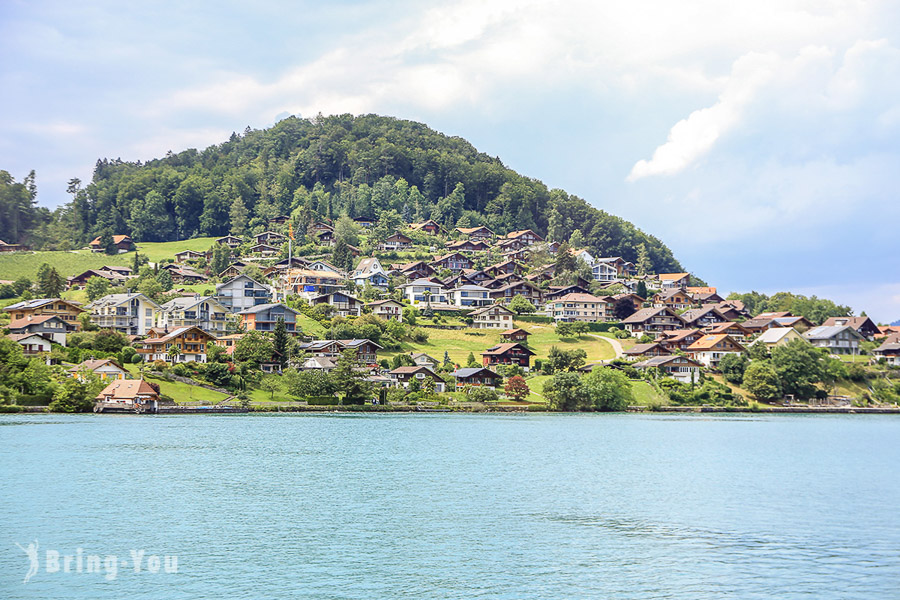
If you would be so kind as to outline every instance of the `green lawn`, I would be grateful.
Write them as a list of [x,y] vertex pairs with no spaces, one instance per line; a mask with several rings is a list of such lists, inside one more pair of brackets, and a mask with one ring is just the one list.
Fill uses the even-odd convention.
[[638,406],[647,406],[667,404],[668,399],[656,391],[648,382],[642,381],[632,381],[632,390],[634,397],[634,403]]
[[129,253],[113,256],[81,250],[68,252],[4,253],[0,255],[0,273],[3,279],[15,280],[21,277],[27,277],[34,280],[38,270],[42,264],[47,263],[54,267],[62,277],[66,277],[79,274],[89,269],[95,269],[106,265],[131,267],[133,262],[133,254]]
[[[173,398],[175,402],[179,404],[188,403],[201,403],[216,404],[228,398],[228,395],[201,387],[173,381],[168,381],[150,376],[145,376],[146,380],[160,385],[160,390],[162,394]],[[138,365],[130,364],[125,367],[135,377],[139,377],[139,372]]]
[[205,252],[212,246],[216,238],[214,237],[203,237],[186,240],[166,242],[141,242],[137,243],[139,253],[147,257],[150,262],[158,262],[164,259],[174,259],[174,254],[186,250],[192,250],[198,252]]

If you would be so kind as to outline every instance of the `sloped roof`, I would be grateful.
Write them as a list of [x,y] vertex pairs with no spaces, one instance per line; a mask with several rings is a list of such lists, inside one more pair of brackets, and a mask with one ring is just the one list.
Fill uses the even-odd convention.
[[529,355],[536,354],[518,342],[510,342],[508,343],[502,343],[494,346],[481,353],[483,355],[501,355],[517,347]]
[[727,339],[737,346],[741,348],[743,347],[726,334],[707,334],[702,337],[689,346],[687,349],[693,351],[710,349]]
[[96,400],[104,400],[108,394],[115,400],[131,400],[138,396],[145,396],[158,397],[157,392],[143,379],[137,380],[118,380],[110,384],[96,396]]
[[55,319],[61,322],[65,327],[63,328],[74,328],[74,325],[66,322],[57,315],[39,315],[41,316],[26,317],[19,319],[10,322],[8,326],[9,330],[23,329],[33,325],[39,325],[48,321]]
[[467,367],[459,369],[450,374],[456,378],[466,378],[474,376],[486,371],[488,376],[502,380],[502,376],[484,367]]
[[802,335],[809,340],[830,339],[845,331],[849,331],[853,333],[851,334],[859,339],[863,338],[854,328],[844,325],[846,326],[819,326],[811,329]]
[[771,328],[764,331],[753,341],[751,345],[758,343],[773,344],[777,343],[792,332],[797,333],[793,328],[787,327],[780,327],[776,328]]
[[124,367],[123,367],[115,361],[110,359],[89,359],[69,369],[68,372],[77,372],[82,369],[93,371],[107,364],[112,365],[123,371],[125,371]]

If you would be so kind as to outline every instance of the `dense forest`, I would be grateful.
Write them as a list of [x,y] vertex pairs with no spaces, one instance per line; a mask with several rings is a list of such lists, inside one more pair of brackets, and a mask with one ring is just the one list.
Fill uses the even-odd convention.
[[137,241],[165,241],[261,230],[273,216],[290,215],[301,233],[312,220],[342,216],[378,217],[383,211],[396,211],[406,223],[432,218],[446,227],[486,225],[499,234],[530,228],[555,240],[568,240],[573,236],[598,255],[636,260],[642,243],[656,272],[681,271],[681,266],[660,240],[637,229],[633,224],[590,206],[586,201],[514,172],[497,159],[478,152],[467,140],[443,135],[420,123],[373,115],[305,118],[288,117],[267,130],[247,130],[205,150],[190,149],[144,163],[102,159],[96,163],[92,181],[86,185],[74,178],[68,186],[72,201],[51,214],[26,201],[35,179],[18,185],[8,176],[0,186],[22,188],[14,193],[0,192],[0,239],[47,249],[80,246],[104,232],[129,234]]

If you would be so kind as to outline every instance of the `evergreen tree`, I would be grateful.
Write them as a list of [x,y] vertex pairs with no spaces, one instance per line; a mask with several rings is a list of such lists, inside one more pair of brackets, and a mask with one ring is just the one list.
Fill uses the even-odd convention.
[[226,244],[215,244],[212,249],[212,253],[210,259],[210,269],[213,275],[216,276],[220,275],[230,264],[231,250]]
[[288,363],[289,358],[288,354],[289,344],[288,334],[286,328],[283,317],[278,317],[274,333],[273,345],[275,353],[275,357],[278,362],[280,369],[284,370]]
[[241,197],[236,197],[232,203],[229,214],[231,227],[231,234],[239,237],[243,235],[246,231],[249,213]]

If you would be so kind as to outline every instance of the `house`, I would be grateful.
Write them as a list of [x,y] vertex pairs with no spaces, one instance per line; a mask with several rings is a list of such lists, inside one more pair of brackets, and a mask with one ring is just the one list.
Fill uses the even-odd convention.
[[220,244],[227,245],[229,248],[234,249],[242,245],[244,241],[240,238],[232,235],[228,235],[215,240],[215,244]]
[[180,284],[195,284],[204,283],[209,280],[206,276],[189,267],[175,264],[169,264],[162,268],[169,272],[173,283]]
[[516,240],[524,243],[529,246],[539,242],[544,241],[542,237],[532,230],[528,229],[526,230],[522,230],[509,232],[505,237],[506,240]]
[[344,277],[346,274],[340,269],[328,262],[320,259],[321,260],[317,260],[309,262],[307,268],[314,271],[321,271],[325,272],[336,273],[340,275],[338,276]]
[[78,302],[56,298],[41,298],[22,301],[7,306],[3,310],[10,314],[10,319],[14,321],[24,319],[30,316],[35,317],[49,315],[59,316],[62,320],[74,326],[76,331],[80,328],[79,316],[86,311]]
[[281,249],[267,244],[255,244],[249,249],[249,253],[259,255],[262,257],[268,257],[277,256],[281,251]]
[[118,410],[144,412],[157,412],[159,403],[159,396],[155,389],[147,382],[142,379],[132,380],[115,380],[104,388],[95,398],[96,402],[95,408],[96,412],[114,411]]
[[503,253],[516,252],[530,248],[531,247],[522,240],[514,239],[506,239],[502,238],[496,241],[495,247]]
[[31,356],[51,352],[52,348],[51,341],[47,338],[39,334],[29,333],[21,334],[9,334],[7,337],[20,345],[23,349],[24,356]]
[[154,325],[160,306],[142,293],[109,294],[90,303],[85,308],[91,312],[91,321],[102,329],[114,329],[126,335],[144,336]]
[[500,334],[501,339],[506,342],[519,342],[527,345],[527,339],[530,334],[530,332],[520,328],[516,328],[503,331]]
[[475,386],[479,387],[483,386],[492,389],[502,386],[503,380],[502,376],[484,367],[468,367],[455,370],[451,375],[456,381],[456,388],[459,389],[466,386]]
[[431,235],[436,235],[442,232],[443,228],[435,221],[430,219],[421,223],[410,223],[409,227],[414,230],[424,232]]
[[279,319],[283,319],[286,331],[294,335],[302,333],[296,323],[299,312],[281,303],[273,303],[271,304],[261,304],[246,309],[238,313],[242,325],[246,331],[274,332]]
[[826,326],[849,326],[859,333],[864,338],[869,341],[873,341],[877,337],[881,335],[880,328],[867,316],[859,317],[830,317],[821,325]]
[[291,268],[308,268],[310,263],[306,260],[299,257],[293,256],[291,257],[280,260],[263,270],[263,275],[267,277],[282,273]]
[[658,293],[652,298],[653,307],[662,307],[664,306],[676,311],[687,309],[691,306],[693,301],[691,297],[682,290],[678,288],[664,289]]
[[370,217],[364,217],[360,216],[358,217],[354,217],[353,220],[356,224],[364,228],[369,228],[374,227],[376,220]]
[[59,315],[46,315],[34,316],[30,315],[21,319],[13,320],[6,326],[11,334],[35,334],[40,335],[55,343],[66,346],[66,334],[76,330],[75,325],[63,320]]
[[683,383],[688,383],[695,382],[699,379],[700,369],[702,365],[698,362],[686,356],[674,355],[667,356],[657,356],[634,364],[633,367],[640,370],[653,369],[658,369],[664,372],[666,376],[671,377]]
[[285,225],[290,221],[290,217],[286,215],[280,215],[269,219],[268,222],[271,225]]
[[[113,244],[117,249],[118,253],[128,252],[132,250],[134,246],[132,239],[127,235],[112,235]],[[89,243],[89,246],[92,252],[105,252],[107,247],[101,246],[101,236],[99,236]]]
[[802,335],[792,328],[788,327],[783,328],[775,327],[762,332],[750,345],[762,344],[771,350],[773,348],[784,345],[794,340],[803,339]]
[[875,360],[879,360],[883,359],[887,365],[896,366],[900,366],[900,336],[891,336],[872,352]]
[[436,359],[425,353],[411,353],[410,357],[416,366],[425,366],[435,370],[440,366],[440,362]]
[[556,321],[571,322],[581,321],[586,322],[610,321],[612,307],[609,297],[598,297],[590,294],[580,293],[569,293],[547,304],[546,310]]
[[308,352],[314,356],[325,357],[335,359],[339,358],[344,351],[349,350],[353,350],[356,356],[357,362],[374,366],[377,364],[377,351],[383,348],[380,345],[367,339],[351,339],[349,340],[317,340],[302,343],[298,346],[303,351]]
[[287,271],[282,278],[287,280],[286,286],[290,293],[297,294],[318,295],[331,293],[343,287],[345,279],[343,275],[335,270],[326,270],[314,269],[311,264],[310,269],[292,269]]
[[411,380],[415,379],[422,383],[426,378],[430,377],[435,383],[435,391],[444,393],[446,385],[446,381],[428,367],[422,366],[404,366],[391,370],[388,374],[398,387],[402,387],[408,389]]
[[808,319],[802,316],[788,315],[790,316],[777,317],[772,320],[780,327],[791,327],[802,333],[814,327],[814,324]]
[[391,269],[396,271],[403,276],[410,280],[419,279],[435,275],[435,270],[429,264],[422,261],[411,262],[399,265],[393,265]]
[[684,321],[671,308],[665,307],[658,307],[654,308],[647,308],[639,310],[622,321],[624,328],[633,334],[643,332],[652,333],[656,333],[681,329],[684,325]]
[[447,249],[454,252],[484,252],[490,250],[490,246],[484,241],[461,240],[447,244]]
[[459,252],[454,252],[435,258],[431,265],[436,271],[447,269],[456,272],[471,269],[473,264],[470,258]]
[[674,289],[684,289],[689,286],[690,278],[690,273],[664,273],[657,276],[663,290]]
[[593,266],[595,259],[590,253],[587,249],[583,248],[579,249],[571,248],[569,249],[570,254],[575,257],[576,261],[582,261],[589,266]]
[[226,320],[231,311],[215,297],[207,296],[193,295],[174,299],[161,305],[156,320],[156,326],[168,329],[175,329],[183,327],[197,327],[204,331],[218,335],[226,332]]
[[385,251],[395,251],[406,250],[412,246],[412,239],[398,232],[386,238],[382,243],[378,244],[378,249]]
[[66,277],[67,289],[71,289],[77,287],[84,287],[89,279],[96,277],[107,280],[112,285],[123,285],[130,277],[110,270],[98,269],[89,269],[77,275]]
[[334,314],[341,317],[356,316],[360,316],[362,312],[363,301],[343,291],[336,291],[330,293],[317,296],[310,299],[310,304],[313,306],[320,304],[328,304],[334,308]]
[[351,274],[350,277],[358,287],[363,287],[368,284],[378,289],[386,290],[389,282],[387,274],[377,257],[368,257],[362,259]]
[[122,380],[126,379],[128,372],[120,365],[116,361],[109,359],[89,359],[71,368],[67,371],[71,376],[83,381],[85,380],[84,373],[89,372],[97,376],[104,381],[109,381]]
[[473,318],[472,327],[477,329],[494,328],[505,330],[511,329],[513,325],[513,317],[514,313],[501,305],[496,305],[483,307],[473,311],[468,315]]
[[735,322],[724,322],[702,328],[702,331],[707,334],[727,334],[737,341],[742,342],[750,335],[747,329],[742,324]]
[[461,228],[457,227],[454,231],[474,242],[477,241],[489,242],[494,236],[494,232],[485,226],[477,226],[479,227]]
[[522,296],[534,304],[539,305],[542,303],[543,291],[536,285],[528,281],[517,281],[490,291],[491,298],[496,302],[508,303],[514,296]]
[[569,294],[586,294],[590,295],[589,289],[579,285],[557,286],[552,286],[552,285],[547,288],[548,291],[544,293],[544,299],[548,304],[557,300]]
[[859,345],[860,341],[865,340],[863,336],[849,325],[841,326],[823,326],[815,327],[803,333],[803,337],[815,347],[827,349],[830,354],[845,354],[855,355],[859,353]]
[[244,269],[247,265],[244,263],[239,261],[232,264],[221,272],[218,276],[221,279],[225,280],[229,280],[240,276]]
[[427,302],[444,304],[448,303],[448,298],[445,290],[442,285],[435,282],[429,279],[417,279],[400,287],[404,295],[412,304],[427,303]]
[[668,350],[672,351],[677,350],[686,351],[688,347],[705,335],[708,335],[699,329],[679,329],[660,333],[657,341]]
[[245,275],[239,275],[226,282],[216,286],[215,296],[218,301],[232,313],[236,313],[258,305],[270,303],[274,292],[270,286],[259,283]]
[[742,322],[741,324],[750,336],[759,334],[768,329],[780,327],[780,325],[772,319],[759,318],[755,318]]
[[182,264],[189,261],[197,261],[206,259],[206,254],[198,252],[191,250],[186,250],[174,254],[175,262],[179,264]]
[[720,361],[726,354],[740,354],[745,352],[745,348],[726,334],[719,334],[717,335],[705,335],[688,347],[686,352],[694,359],[709,368],[717,368]]
[[745,310],[742,310],[735,307],[732,302],[724,301],[725,302],[713,303],[714,304],[702,303],[700,306],[704,308],[709,306],[717,309],[724,317],[730,321],[733,321],[741,319],[746,319],[748,315]]
[[258,245],[264,244],[269,245],[281,245],[287,241],[287,237],[281,233],[270,231],[266,231],[254,236],[255,244]]
[[306,358],[303,362],[300,367],[303,370],[320,370],[326,372],[330,372],[336,368],[336,362],[330,358],[322,356],[312,356]]
[[660,342],[653,342],[651,343],[647,343],[637,344],[630,348],[624,351],[624,355],[629,358],[644,357],[668,356],[673,353]]
[[716,288],[712,287],[690,287],[690,286],[684,289],[691,297],[694,303],[702,305],[705,304],[718,304],[726,301],[721,296],[716,293]]
[[383,319],[388,320],[402,321],[402,311],[403,307],[402,303],[390,299],[386,299],[367,303],[366,306],[370,308],[373,314]]
[[20,244],[11,244],[4,241],[0,239],[0,252],[13,252],[29,250],[27,246]]
[[[157,329],[153,329],[148,337],[138,343],[137,351],[148,362],[160,360],[173,363],[190,362],[206,362],[207,356],[206,352],[208,343],[215,343],[216,337],[197,327],[190,327],[182,327],[169,331],[161,331]],[[173,353],[173,348],[178,351]]]
[[449,291],[448,295],[450,303],[462,307],[479,307],[491,305],[493,301],[490,296],[491,290],[485,287],[472,284],[464,284]]
[[516,273],[505,273],[507,274],[502,274],[493,279],[488,280],[483,282],[483,286],[493,290],[499,289],[510,284],[522,282],[527,280]]
[[697,308],[686,310],[679,316],[684,320],[687,327],[692,327],[703,328],[725,323],[730,321],[714,307],[710,306],[709,307]]
[[515,273],[519,275],[525,275],[526,271],[525,267],[513,260],[507,260],[490,266],[484,269],[485,273],[495,278],[505,274]]
[[620,293],[612,296],[613,303],[614,305],[624,298],[626,298],[631,302],[633,306],[635,311],[640,310],[646,300],[642,297],[636,294],[632,293]]
[[321,232],[328,231],[333,232],[334,228],[328,223],[321,221],[319,221],[312,224],[310,228],[314,235]]
[[518,365],[528,372],[530,364],[530,357],[534,355],[533,351],[519,343],[502,343],[489,348],[482,353],[483,361],[483,366],[488,367],[494,365]]
[[602,281],[612,281],[629,277],[633,277],[636,273],[636,268],[634,263],[627,261],[619,256],[614,257],[603,257],[594,259],[592,266],[592,273],[595,280]]

